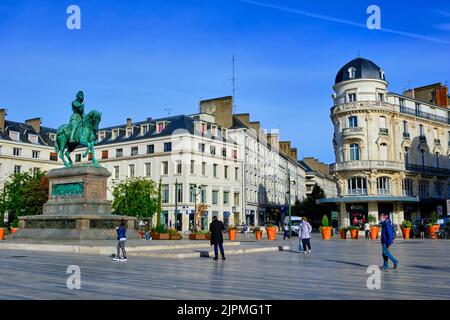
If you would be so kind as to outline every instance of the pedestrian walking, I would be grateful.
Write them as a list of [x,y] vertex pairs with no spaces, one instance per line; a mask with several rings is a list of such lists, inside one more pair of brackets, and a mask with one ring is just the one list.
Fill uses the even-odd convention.
[[306,217],[304,217],[303,216],[301,225],[299,230],[299,234],[301,237],[302,244],[303,248],[303,252],[304,254],[309,253],[311,253],[311,245],[310,241],[312,228]]
[[146,220],[145,225],[145,236],[146,240],[152,240],[151,233],[151,226],[148,220],[147,222]]
[[214,260],[218,260],[218,252],[220,248],[220,253],[222,257],[222,260],[225,260],[225,255],[223,245],[223,232],[225,229],[225,227],[222,221],[218,220],[217,216],[213,216],[212,221],[209,227],[209,230],[211,234],[211,239],[209,244],[214,245],[214,251],[215,255]]
[[364,225],[365,235],[365,239],[369,239],[370,231],[370,225],[367,221]]
[[424,239],[425,237],[425,225],[423,221],[422,221],[419,226],[420,236],[421,239]]
[[381,227],[382,225],[381,237],[383,264],[382,269],[385,271],[389,270],[389,258],[393,262],[394,266],[394,270],[398,268],[399,261],[394,258],[390,252],[389,248],[392,246],[395,236],[395,232],[394,227],[391,222],[387,214],[381,214],[380,221]]
[[[120,226],[116,227],[117,239],[118,240],[117,247],[117,255],[112,259],[115,261],[127,261],[125,246],[126,240],[127,240],[126,235],[125,221],[121,219]],[[120,251],[122,251],[122,258],[120,258]]]
[[285,222],[283,229],[284,231],[283,240],[287,239],[286,238],[286,237],[289,238],[288,229],[289,231],[289,229],[286,223]]

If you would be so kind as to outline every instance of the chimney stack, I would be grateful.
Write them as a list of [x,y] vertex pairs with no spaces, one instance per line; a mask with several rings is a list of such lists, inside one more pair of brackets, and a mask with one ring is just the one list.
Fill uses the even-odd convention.
[[42,122],[40,117],[36,117],[38,118],[34,118],[26,120],[25,121],[26,124],[31,125],[36,132],[39,133],[41,128],[41,122]]
[[127,123],[126,127],[132,127],[132,119],[131,118],[127,118]]
[[0,132],[4,132],[5,128],[5,119],[7,114],[7,110],[3,108],[1,108],[0,111]]

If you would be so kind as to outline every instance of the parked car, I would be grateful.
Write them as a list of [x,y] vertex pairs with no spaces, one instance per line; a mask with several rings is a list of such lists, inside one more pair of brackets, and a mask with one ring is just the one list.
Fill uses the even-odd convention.
[[[300,225],[301,221],[301,217],[295,216],[291,216],[291,228],[292,234],[298,236],[299,232]],[[283,222],[287,225],[289,225],[289,216],[287,216],[286,218],[285,216],[285,222]]]

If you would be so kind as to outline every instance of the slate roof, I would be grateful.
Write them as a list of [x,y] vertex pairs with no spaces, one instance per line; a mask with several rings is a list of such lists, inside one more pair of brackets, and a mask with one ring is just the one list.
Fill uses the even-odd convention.
[[355,76],[356,77],[352,79],[374,79],[385,80],[384,74],[382,71],[382,69],[373,62],[367,59],[361,58],[356,58],[345,65],[339,70],[336,76],[335,80],[335,84],[345,81],[350,79],[348,70],[352,67],[356,68]]

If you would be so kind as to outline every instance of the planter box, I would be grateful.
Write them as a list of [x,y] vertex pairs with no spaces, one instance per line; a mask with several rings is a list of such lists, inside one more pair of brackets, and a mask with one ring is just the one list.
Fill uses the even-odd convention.
[[206,240],[206,235],[202,234],[203,235],[191,234],[189,236],[189,240]]
[[180,235],[170,235],[170,240],[181,240],[182,238],[182,236]]
[[211,234],[206,234],[205,237],[206,240],[211,240]]
[[168,233],[160,233],[152,232],[151,235],[153,240],[170,240],[170,234]]

